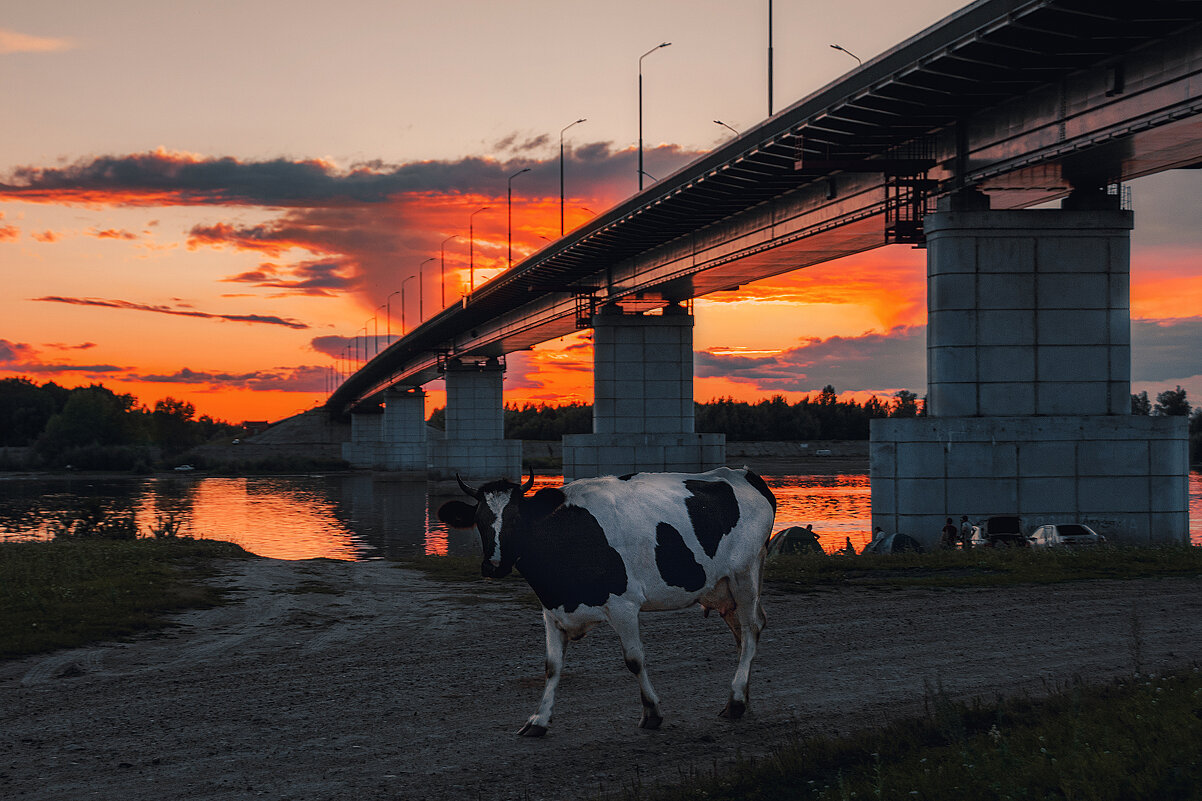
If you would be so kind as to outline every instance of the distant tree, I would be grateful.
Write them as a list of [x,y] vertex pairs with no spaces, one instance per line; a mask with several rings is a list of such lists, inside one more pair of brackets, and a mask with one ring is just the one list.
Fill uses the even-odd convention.
[[1186,398],[1186,390],[1179,385],[1173,390],[1167,390],[1159,393],[1152,413],[1159,416],[1190,416],[1191,407]]
[[149,415],[149,432],[151,441],[160,446],[165,453],[175,455],[201,443],[202,439],[201,426],[192,419],[195,413],[195,407],[188,402],[168,397],[156,402],[154,409]]
[[1152,414],[1152,405],[1146,390],[1138,394],[1131,394],[1131,415],[1141,415],[1146,416]]
[[918,416],[919,412],[919,401],[917,393],[903,389],[894,394],[894,400],[889,416],[896,418],[913,418]]
[[136,400],[133,395],[123,394],[119,395],[100,385],[72,389],[63,409],[51,417],[37,443],[37,450],[44,455],[53,456],[69,448],[92,445],[101,446],[128,445],[137,442],[139,434],[136,418],[131,413]]
[[1202,463],[1202,406],[1193,411],[1189,421],[1190,459],[1192,463]]
[[7,378],[0,381],[0,446],[24,446],[33,443],[44,429],[46,424],[57,409],[53,395],[24,378]]

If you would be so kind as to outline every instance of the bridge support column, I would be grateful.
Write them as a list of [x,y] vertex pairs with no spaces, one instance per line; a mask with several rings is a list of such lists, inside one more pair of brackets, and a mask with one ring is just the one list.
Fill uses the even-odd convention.
[[455,359],[447,364],[444,374],[447,396],[445,438],[430,442],[430,477],[436,479],[453,479],[458,472],[464,479],[479,482],[506,477],[516,480],[521,474],[521,441],[504,439],[503,367],[496,359],[481,363],[465,363]]
[[351,440],[342,444],[342,455],[352,468],[369,469],[378,466],[383,416],[382,411],[378,406],[352,412],[351,417]]
[[385,395],[385,406],[381,421],[381,439],[378,456],[378,467],[384,470],[402,473],[411,473],[425,480],[428,468],[428,452],[427,429],[425,418],[425,392],[420,389],[391,389]]
[[608,307],[594,317],[594,433],[563,437],[564,481],[585,477],[647,471],[697,472],[719,466],[725,462],[725,436],[721,434],[699,434],[694,432],[692,318],[681,306],[668,306],[662,316],[628,315],[616,307]]
[[928,245],[928,417],[873,420],[871,438],[872,525],[911,535],[927,546],[936,543],[946,518],[967,514],[973,522],[994,515],[1020,515],[1025,531],[1043,523],[1086,522],[1113,542],[1132,544],[1188,542],[1187,437],[1184,418],[1131,416],[1130,408],[1129,234],[1133,216],[1095,194],[1082,200],[1074,194],[1060,210],[988,210],[988,201],[964,208],[964,198],[948,198],[925,223]]

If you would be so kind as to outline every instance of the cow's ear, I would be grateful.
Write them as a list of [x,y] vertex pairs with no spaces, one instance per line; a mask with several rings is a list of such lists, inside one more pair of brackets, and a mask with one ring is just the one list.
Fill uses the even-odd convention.
[[523,515],[532,521],[539,520],[548,516],[564,503],[565,497],[564,493],[556,488],[547,487],[540,490],[528,499],[523,499],[521,508]]
[[477,506],[454,500],[443,504],[437,512],[439,520],[454,528],[470,528],[474,526]]

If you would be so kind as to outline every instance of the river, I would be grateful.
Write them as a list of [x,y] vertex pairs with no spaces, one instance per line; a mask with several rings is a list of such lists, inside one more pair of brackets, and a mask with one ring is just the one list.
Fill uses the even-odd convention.
[[[56,528],[90,511],[133,512],[138,526],[144,533],[170,519],[180,525],[183,534],[235,542],[253,553],[278,559],[332,558],[342,560],[367,560],[426,554],[476,554],[480,545],[473,531],[449,529],[437,519],[436,510],[449,496],[427,494],[427,483],[386,480],[366,473],[297,476],[101,478],[90,476],[0,480],[0,542],[48,538]],[[857,550],[870,540],[870,486],[868,473],[764,475],[779,500],[775,529],[811,523],[828,552],[843,547],[849,538]],[[1195,470],[1190,476],[1190,538],[1195,545],[1202,545],[1202,473]],[[560,484],[559,476],[538,476],[535,487]]]

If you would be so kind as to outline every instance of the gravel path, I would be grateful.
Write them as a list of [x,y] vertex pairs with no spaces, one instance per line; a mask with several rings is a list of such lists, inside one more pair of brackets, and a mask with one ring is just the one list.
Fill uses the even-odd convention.
[[479,584],[447,585],[385,563],[290,562],[258,559],[226,563],[223,582],[237,591],[231,605],[180,615],[179,626],[160,635],[0,664],[0,795],[7,799],[305,799],[567,799],[725,763],[737,755],[767,752],[790,733],[843,732],[921,711],[925,685],[939,684],[953,697],[1035,693],[1075,676],[1093,678],[1163,668],[1202,663],[1202,578],[1082,583],[1045,587],[961,591],[841,589],[806,595],[767,594],[769,620],[753,674],[752,712],[735,724],[718,717],[736,662],[731,636],[717,616],[705,620],[697,609],[642,616],[649,668],[667,719],[659,732],[638,730],[638,687],[623,665],[617,637],[605,626],[569,647],[552,730],[542,741],[513,736],[536,706],[543,682],[543,624],[536,608],[509,595],[481,591]]

